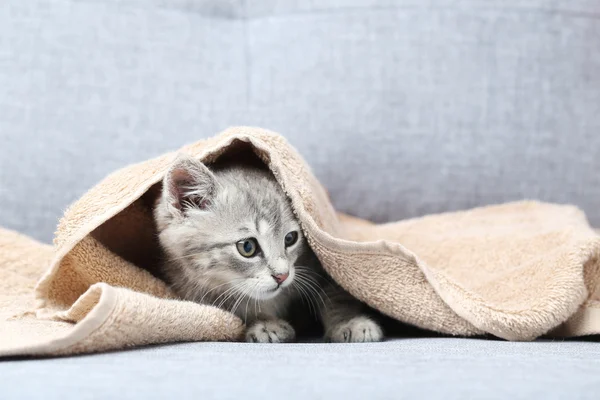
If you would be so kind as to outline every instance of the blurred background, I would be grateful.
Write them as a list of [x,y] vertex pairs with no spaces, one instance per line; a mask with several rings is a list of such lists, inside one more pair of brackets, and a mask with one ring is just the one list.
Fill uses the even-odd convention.
[[0,6],[0,224],[48,242],[65,208],[109,172],[215,134],[230,125],[255,125],[280,132],[300,151],[329,191],[335,205],[342,211],[380,222],[525,198],[575,204],[585,209],[591,222],[600,227],[600,3],[596,0],[262,0],[3,0]]

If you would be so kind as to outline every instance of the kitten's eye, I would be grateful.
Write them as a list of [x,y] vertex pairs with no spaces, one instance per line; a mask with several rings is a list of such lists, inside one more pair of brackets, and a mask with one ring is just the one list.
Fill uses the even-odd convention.
[[239,253],[243,256],[247,258],[253,257],[257,254],[259,250],[259,246],[255,238],[250,238],[237,242],[236,245]]
[[298,233],[295,231],[294,231],[287,233],[284,239],[285,245],[287,247],[291,246],[297,242],[298,238]]

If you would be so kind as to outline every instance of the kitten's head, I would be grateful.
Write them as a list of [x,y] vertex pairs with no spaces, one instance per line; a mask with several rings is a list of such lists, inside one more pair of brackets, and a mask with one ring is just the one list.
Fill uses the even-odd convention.
[[294,264],[307,247],[299,225],[294,216],[287,198],[269,172],[250,167],[234,167],[210,170],[200,161],[181,155],[171,167],[164,179],[162,193],[155,210],[160,242],[167,256],[167,277],[182,296],[196,301],[205,294],[207,289],[220,287],[219,292],[229,289],[239,295],[244,295],[261,300],[272,299],[292,284],[295,276]]

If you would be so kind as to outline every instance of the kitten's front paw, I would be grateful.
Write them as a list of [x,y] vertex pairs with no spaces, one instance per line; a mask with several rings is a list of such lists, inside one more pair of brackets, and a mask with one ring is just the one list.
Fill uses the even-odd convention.
[[365,316],[358,316],[334,326],[330,331],[326,333],[326,340],[333,342],[377,342],[383,340],[383,332],[380,326],[376,322]]
[[295,332],[290,324],[282,320],[269,320],[265,321],[259,320],[249,327],[246,332],[246,342],[265,343],[281,343],[294,341],[295,337]]

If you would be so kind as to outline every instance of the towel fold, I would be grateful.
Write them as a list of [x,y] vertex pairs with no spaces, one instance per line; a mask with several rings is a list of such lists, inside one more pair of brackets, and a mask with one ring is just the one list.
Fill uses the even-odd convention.
[[[466,336],[489,334],[509,340],[531,340],[543,335],[576,336],[600,333],[600,236],[589,225],[584,214],[575,207],[526,201],[435,215],[378,225],[336,212],[324,190],[300,155],[279,135],[259,128],[232,128],[211,139],[195,143],[180,150],[209,164],[221,157],[243,157],[253,153],[268,166],[288,196],[310,245],[331,277],[358,299],[396,320],[446,334]],[[243,322],[226,311],[177,299],[165,284],[148,272],[156,262],[157,246],[152,210],[162,179],[177,153],[172,153],[121,169],[104,179],[67,210],[58,227],[53,248],[12,232],[0,229],[0,356],[25,355],[63,355],[113,350],[148,344],[181,341],[230,341],[242,338]]]

